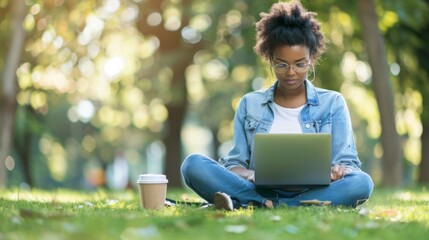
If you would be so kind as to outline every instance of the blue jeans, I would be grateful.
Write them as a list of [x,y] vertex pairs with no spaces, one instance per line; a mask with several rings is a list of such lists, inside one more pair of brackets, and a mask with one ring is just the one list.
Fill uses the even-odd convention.
[[267,199],[272,200],[276,205],[299,206],[301,200],[311,200],[316,199],[322,201],[331,201],[331,206],[338,206],[355,207],[366,201],[370,196],[373,189],[373,183],[371,177],[363,171],[354,171],[347,174],[341,179],[333,182],[327,186],[306,189],[298,192],[284,191],[279,189],[263,188],[259,188],[253,183],[228,170],[217,162],[205,156],[198,154],[192,154],[185,159],[181,167],[181,173],[186,184],[201,197],[210,203],[213,203],[214,192],[224,192],[243,205],[251,203],[257,206],[263,206]]

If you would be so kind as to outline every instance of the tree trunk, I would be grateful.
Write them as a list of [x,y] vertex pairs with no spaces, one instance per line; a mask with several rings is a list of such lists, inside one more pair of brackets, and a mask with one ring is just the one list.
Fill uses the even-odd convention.
[[184,118],[186,111],[186,104],[182,104],[178,105],[168,105],[167,107],[169,115],[167,122],[168,126],[168,132],[164,139],[164,143],[167,149],[166,154],[165,173],[169,181],[169,187],[182,187],[182,183],[181,179],[180,168],[182,160],[181,141],[181,131]]
[[419,170],[418,181],[421,184],[428,184],[429,182],[429,147],[428,149],[429,143],[429,123],[428,125],[427,123],[423,125],[423,132],[421,138],[421,144],[422,148],[421,153],[421,161],[419,166]]
[[32,134],[27,130],[25,133],[25,140],[24,138],[22,149],[25,150],[21,153],[23,166],[24,179],[27,184],[31,187],[34,187],[34,183],[31,172],[31,155],[32,157],[31,150],[32,146],[33,138]]
[[219,128],[211,128],[211,130],[213,141],[213,156],[212,156],[214,160],[218,160],[220,156],[219,155],[219,149],[221,144],[219,140],[218,139]]
[[426,94],[429,94],[429,89],[425,90],[422,90],[423,106],[423,110],[421,114],[421,119],[423,130],[421,137],[421,161],[419,167],[418,183],[422,184],[426,184],[429,183],[429,96]]
[[397,131],[394,110],[394,101],[393,94],[388,72],[385,50],[382,36],[378,28],[378,21],[376,13],[375,0],[359,0],[358,5],[359,15],[362,27],[362,31],[367,50],[369,62],[373,73],[373,86],[379,109],[382,129],[381,137],[381,141],[383,149],[383,171],[382,184],[388,186],[397,186],[401,184],[403,179],[402,154],[402,149]]
[[[417,87],[422,95],[422,111],[420,116],[423,129],[421,137],[421,161],[419,167],[418,183],[423,184],[429,184],[429,85],[428,87],[429,79],[429,64],[427,60],[429,54],[429,50],[426,45],[429,40],[429,22],[427,21],[424,27],[416,31],[416,35],[420,41],[421,45],[415,49],[419,64],[420,69],[424,71],[427,74],[418,74],[421,78]],[[426,6],[429,6],[429,0],[426,0]]]
[[23,27],[23,23],[26,11],[25,0],[17,0],[12,3],[11,2],[13,11],[11,29],[11,42],[7,57],[4,71],[3,82],[0,105],[0,181],[0,187],[7,187],[7,171],[5,167],[5,160],[9,153],[12,144],[14,120],[16,108],[16,88],[15,83],[16,75],[16,71],[18,67],[25,37],[25,32]]
[[167,133],[164,137],[164,143],[167,149],[166,154],[165,171],[169,181],[169,186],[174,187],[181,187],[182,185],[180,169],[182,157],[181,131],[187,108],[188,105],[187,96],[186,80],[185,75],[186,68],[192,60],[193,54],[184,57],[173,65],[173,78],[170,86],[172,97],[171,102],[167,104],[168,113],[167,126]]

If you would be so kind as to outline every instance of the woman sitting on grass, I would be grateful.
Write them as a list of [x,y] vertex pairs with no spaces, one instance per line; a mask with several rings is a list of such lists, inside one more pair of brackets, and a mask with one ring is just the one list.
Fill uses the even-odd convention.
[[[294,1],[287,3],[274,3],[268,13],[261,13],[261,20],[256,24],[257,40],[254,51],[272,65],[277,81],[269,89],[246,94],[241,100],[234,119],[234,145],[227,156],[221,158],[218,162],[203,155],[193,154],[187,157],[182,164],[181,172],[186,184],[200,196],[220,209],[232,210],[249,204],[259,207],[298,206],[307,200],[317,200],[329,203],[333,206],[355,207],[368,199],[373,189],[373,183],[369,175],[360,170],[361,163],[357,155],[349,113],[344,98],[340,93],[315,87],[307,78],[310,68],[313,72],[315,64],[324,50],[324,37],[320,29],[320,23],[315,19],[316,13],[306,11],[299,1]],[[297,191],[272,188],[258,188],[255,184],[254,160],[252,152],[255,133],[310,133],[323,132],[332,134],[332,154],[331,183],[327,186],[302,189]]]

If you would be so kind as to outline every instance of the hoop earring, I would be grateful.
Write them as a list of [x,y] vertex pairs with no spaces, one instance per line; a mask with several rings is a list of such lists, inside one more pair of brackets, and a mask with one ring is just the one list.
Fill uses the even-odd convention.
[[[307,75],[307,80],[308,80],[311,82],[313,82],[315,79],[316,74],[314,65],[311,65],[311,69],[309,70]],[[310,73],[311,72],[312,72],[312,76],[313,75],[311,80],[310,81],[308,75],[309,77]]]

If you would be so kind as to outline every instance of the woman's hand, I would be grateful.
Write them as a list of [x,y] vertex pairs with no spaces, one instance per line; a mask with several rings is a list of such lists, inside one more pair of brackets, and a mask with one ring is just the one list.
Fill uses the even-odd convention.
[[345,166],[340,164],[335,164],[331,169],[331,180],[334,181],[335,181],[344,177],[344,175],[345,175],[350,172],[350,169],[346,168]]
[[247,180],[254,183],[255,181],[255,171],[253,170],[248,170],[248,174],[246,178]]
[[244,178],[249,181],[254,183],[255,181],[255,174],[254,170],[250,170],[245,168],[239,167],[235,167],[231,169],[231,171]]

